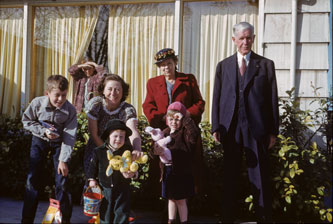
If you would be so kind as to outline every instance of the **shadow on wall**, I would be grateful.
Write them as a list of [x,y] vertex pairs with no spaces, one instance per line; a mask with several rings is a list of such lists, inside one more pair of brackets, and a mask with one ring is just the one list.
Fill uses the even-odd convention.
[[312,6],[316,4],[317,2],[317,0],[300,0],[302,1],[298,1],[298,7],[302,5]]

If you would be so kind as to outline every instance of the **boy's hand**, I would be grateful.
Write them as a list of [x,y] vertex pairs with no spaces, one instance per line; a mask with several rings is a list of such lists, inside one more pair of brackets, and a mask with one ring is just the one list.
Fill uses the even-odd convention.
[[95,188],[99,185],[97,185],[97,181],[95,180],[90,180],[89,183],[89,187]]
[[59,161],[58,170],[57,168],[58,174],[61,174],[66,177],[68,174],[68,167],[66,163],[62,161]]
[[51,129],[46,129],[45,134],[48,138],[52,140],[57,138],[60,136],[58,135],[53,133]]

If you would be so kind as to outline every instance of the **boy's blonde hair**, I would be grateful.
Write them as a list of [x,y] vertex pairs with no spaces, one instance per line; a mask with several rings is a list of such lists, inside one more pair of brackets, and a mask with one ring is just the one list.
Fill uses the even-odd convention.
[[46,90],[49,92],[53,90],[51,89],[58,89],[62,91],[68,90],[69,83],[68,82],[68,81],[64,76],[60,75],[52,75],[47,79],[46,86]]

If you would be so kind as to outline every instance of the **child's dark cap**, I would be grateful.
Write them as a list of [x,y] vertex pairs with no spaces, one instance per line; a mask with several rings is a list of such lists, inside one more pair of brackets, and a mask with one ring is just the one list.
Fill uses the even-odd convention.
[[117,119],[113,119],[108,121],[101,136],[101,138],[104,142],[106,140],[112,131],[117,130],[124,130],[126,133],[126,137],[128,137],[132,135],[132,133],[131,129],[127,127],[125,123],[121,120]]

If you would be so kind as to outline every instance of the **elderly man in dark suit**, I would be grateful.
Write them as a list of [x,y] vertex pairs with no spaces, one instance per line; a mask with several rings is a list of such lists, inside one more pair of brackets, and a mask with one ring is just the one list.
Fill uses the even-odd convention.
[[255,36],[253,26],[246,22],[242,22],[233,26],[233,35],[232,39],[237,48],[237,53],[229,57],[218,63],[216,71],[212,107],[212,131],[215,141],[222,142],[224,153],[224,169],[222,201],[222,221],[231,222],[237,220],[237,202],[241,185],[240,181],[243,153],[245,153],[248,175],[254,202],[256,214],[258,221],[270,221],[272,217],[271,193],[269,159],[269,150],[275,143],[279,128],[278,98],[274,62],[268,59],[258,55],[251,51]]

